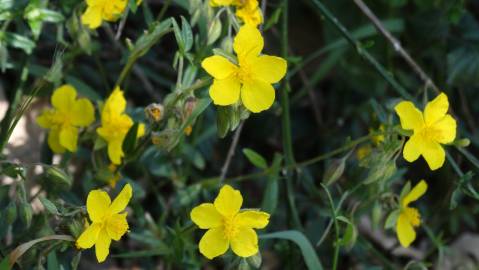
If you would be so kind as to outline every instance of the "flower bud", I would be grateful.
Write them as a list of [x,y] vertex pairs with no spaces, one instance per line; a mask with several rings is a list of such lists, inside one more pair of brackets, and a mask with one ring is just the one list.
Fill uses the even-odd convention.
[[53,166],[49,166],[46,170],[45,174],[47,178],[53,182],[53,184],[54,184],[67,188],[71,187],[73,180],[70,175],[69,175],[64,171],[63,170]]
[[158,122],[162,120],[164,113],[164,109],[163,105],[155,103],[153,103],[151,104],[145,108],[145,112],[148,118],[155,122]]

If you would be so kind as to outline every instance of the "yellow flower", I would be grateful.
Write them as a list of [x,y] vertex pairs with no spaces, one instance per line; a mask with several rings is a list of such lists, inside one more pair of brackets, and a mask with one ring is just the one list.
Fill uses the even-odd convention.
[[240,0],[210,0],[210,6],[214,7],[223,6],[235,5],[239,3]]
[[243,5],[239,6],[236,11],[236,16],[240,18],[244,23],[256,27],[260,24],[263,23],[263,16],[257,0],[245,0]]
[[[97,133],[108,143],[108,155],[112,163],[116,165],[121,164],[121,158],[125,155],[122,148],[123,142],[129,130],[133,125],[133,120],[126,114],[124,112],[126,108],[126,101],[123,93],[118,86],[105,102],[101,114],[101,119],[102,125],[97,129]],[[138,131],[138,137],[144,136],[144,125],[140,124]]]
[[214,77],[214,81],[209,91],[210,96],[215,104],[223,106],[231,105],[237,102],[240,97],[245,107],[252,112],[257,113],[270,108],[274,101],[275,97],[275,90],[271,84],[276,83],[284,77],[287,67],[287,62],[283,58],[266,55],[260,55],[264,45],[264,41],[259,30],[252,26],[247,24],[242,26],[234,40],[233,46],[238,58],[238,65],[231,62],[225,57],[216,55],[207,58],[202,62],[202,66],[210,75]]
[[359,147],[356,152],[356,156],[359,161],[363,160],[365,158],[372,153],[372,149],[370,145],[366,145]]
[[445,160],[445,151],[441,145],[453,142],[456,136],[456,121],[451,115],[447,114],[449,103],[447,97],[443,92],[432,101],[428,103],[423,113],[416,108],[412,102],[407,101],[403,101],[396,105],[395,110],[399,116],[402,128],[406,130],[412,130],[413,134],[405,145],[403,152],[404,159],[410,162],[416,161],[421,154],[428,164],[431,170],[435,170],[441,167]]
[[190,214],[192,221],[202,229],[208,229],[200,241],[199,245],[199,249],[202,254],[209,259],[222,255],[231,247],[234,253],[241,257],[248,257],[254,255],[258,252],[258,238],[256,232],[252,229],[261,229],[266,227],[269,222],[269,214],[261,211],[253,210],[248,210],[240,211],[243,200],[241,193],[228,185],[224,185],[221,189],[214,203],[204,203],[194,208]]
[[73,152],[77,151],[78,136],[79,128],[89,126],[95,119],[94,112],[94,108],[91,102],[85,98],[77,99],[77,91],[72,85],[63,85],[55,90],[51,98],[51,101],[53,108],[45,110],[36,120],[37,122],[42,128],[49,129],[48,139],[48,143],[53,152],[58,153],[62,153],[66,150]]
[[408,206],[410,203],[415,201],[422,196],[426,192],[427,188],[427,183],[422,179],[412,190],[401,199],[401,206],[400,213],[397,220],[396,226],[396,230],[397,234],[400,244],[404,247],[408,247],[414,241],[416,237],[416,233],[414,227],[420,226],[421,222],[420,215],[417,209]]
[[118,241],[128,230],[127,215],[124,211],[132,196],[132,187],[127,183],[112,203],[106,191],[98,190],[94,190],[89,193],[87,199],[87,210],[89,217],[92,222],[76,241],[77,248],[87,249],[95,245],[95,251],[98,262],[103,262],[109,254],[109,249],[112,239]]
[[[98,28],[102,23],[103,20],[113,22],[117,20],[121,15],[124,11],[127,6],[128,0],[86,0],[87,8],[85,12],[81,18],[82,23],[88,26],[89,28],[94,29]],[[140,5],[142,1],[141,0],[137,0],[137,5]]]

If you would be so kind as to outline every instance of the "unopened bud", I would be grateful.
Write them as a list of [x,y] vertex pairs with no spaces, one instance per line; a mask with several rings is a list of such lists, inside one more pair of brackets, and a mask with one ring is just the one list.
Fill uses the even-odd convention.
[[190,116],[195,108],[197,103],[197,102],[196,98],[192,97],[186,100],[184,110],[185,108],[185,116],[186,118]]
[[53,166],[49,166],[46,170],[46,177],[50,180],[55,184],[64,187],[68,188],[71,187],[73,181],[70,175],[69,176],[66,172],[59,168]]
[[184,129],[184,134],[187,136],[191,135],[192,131],[192,127],[193,126],[189,125]]
[[160,122],[163,117],[164,113],[164,109],[163,105],[157,103],[153,103],[151,104],[145,108],[145,112],[148,118],[155,122]]
[[462,138],[464,139],[459,139],[454,142],[454,144],[460,147],[468,147],[470,144],[470,140],[467,138]]

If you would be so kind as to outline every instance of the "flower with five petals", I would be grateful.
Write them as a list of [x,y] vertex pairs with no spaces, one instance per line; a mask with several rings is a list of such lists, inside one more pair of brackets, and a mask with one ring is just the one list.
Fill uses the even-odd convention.
[[441,145],[453,142],[456,137],[456,121],[451,115],[447,114],[449,104],[447,96],[442,92],[432,101],[427,104],[423,113],[415,107],[413,103],[409,101],[403,101],[395,106],[395,111],[399,116],[402,128],[406,130],[412,130],[413,134],[406,143],[403,152],[403,156],[406,161],[411,162],[417,160],[421,154],[428,164],[431,170],[435,170],[441,167],[445,160],[445,151]]
[[[116,165],[120,164],[124,153],[122,148],[124,140],[128,132],[133,125],[133,120],[126,114],[124,112],[126,108],[126,100],[123,93],[117,86],[104,104],[101,114],[101,121],[102,125],[97,129],[97,133],[108,143],[108,155],[112,163]],[[144,135],[145,129],[144,125],[140,124],[138,128],[138,132],[137,136],[140,137]]]
[[192,220],[199,228],[208,230],[201,239],[199,245],[199,249],[202,254],[210,260],[225,253],[230,246],[235,254],[241,257],[248,257],[254,255],[258,252],[258,238],[256,232],[252,229],[261,229],[266,227],[269,222],[270,214],[256,210],[246,210],[240,211],[243,202],[243,198],[240,192],[228,185],[224,185],[221,189],[214,203],[204,203],[196,207],[192,210],[190,215]]
[[37,122],[42,128],[49,129],[48,138],[48,144],[52,151],[56,153],[64,153],[66,149],[71,152],[76,152],[77,149],[79,128],[86,127],[90,125],[95,120],[94,109],[93,105],[88,99],[84,98],[77,99],[77,91],[72,85],[63,85],[55,90],[51,98],[51,101],[53,108],[45,110],[36,120]]
[[216,55],[207,58],[203,60],[202,67],[215,79],[209,91],[210,96],[216,105],[225,106],[235,104],[240,98],[245,107],[250,111],[256,113],[266,110],[271,107],[275,99],[275,91],[272,84],[280,81],[286,73],[287,63],[285,59],[278,57],[266,55],[260,55],[264,45],[264,41],[260,31],[255,27],[247,24],[242,26],[234,40],[233,48],[238,57],[238,63],[233,63],[225,57]]
[[[83,24],[88,26],[91,29],[95,29],[99,27],[102,23],[102,21],[108,21],[113,22],[117,20],[121,15],[124,11],[127,6],[128,0],[86,0],[87,8],[84,14],[82,15],[81,20]],[[137,0],[137,5],[141,4],[142,0]]]
[[118,195],[113,202],[105,191],[99,190],[94,190],[89,193],[87,199],[87,210],[89,217],[92,222],[76,241],[77,248],[87,249],[95,245],[95,251],[98,262],[104,262],[109,253],[109,248],[112,240],[118,241],[128,230],[127,215],[124,211],[128,204],[132,196],[132,189],[131,185],[127,184]]

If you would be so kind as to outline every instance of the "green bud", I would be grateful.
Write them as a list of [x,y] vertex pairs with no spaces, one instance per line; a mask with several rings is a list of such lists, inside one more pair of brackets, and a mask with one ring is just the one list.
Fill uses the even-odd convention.
[[19,206],[19,214],[20,218],[22,221],[26,226],[26,227],[30,227],[33,216],[33,210],[30,204],[28,203],[21,203]]
[[64,188],[67,189],[71,187],[73,182],[73,180],[71,176],[61,169],[53,166],[49,166],[46,170],[45,174],[48,179],[52,181],[55,185],[59,185]]
[[455,145],[459,147],[467,147],[469,146],[471,142],[470,143],[470,139],[466,138],[462,138],[464,139],[459,139],[454,142]]
[[4,209],[6,216],[6,223],[9,224],[13,224],[17,218],[17,207],[15,202],[14,201],[10,201],[10,202],[5,210]]

